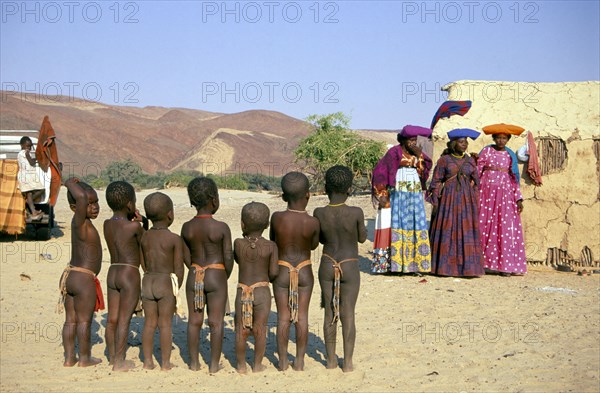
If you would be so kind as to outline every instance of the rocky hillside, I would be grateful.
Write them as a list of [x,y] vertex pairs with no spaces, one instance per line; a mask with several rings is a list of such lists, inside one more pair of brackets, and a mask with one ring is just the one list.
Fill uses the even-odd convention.
[[[112,161],[130,159],[137,163],[148,173],[167,172],[179,169],[192,169],[207,173],[223,174],[242,173],[260,173],[268,175],[280,176],[290,168],[294,158],[293,151],[301,139],[309,134],[311,128],[307,123],[278,112],[262,110],[255,110],[231,114],[216,113],[192,109],[149,106],[144,108],[110,105],[62,96],[43,96],[32,94],[16,94],[0,91],[2,102],[0,109],[0,130],[25,129],[38,130],[44,116],[48,115],[56,132],[60,159],[68,172],[80,175],[98,172]],[[363,136],[395,144],[395,133],[376,130],[357,131]]]

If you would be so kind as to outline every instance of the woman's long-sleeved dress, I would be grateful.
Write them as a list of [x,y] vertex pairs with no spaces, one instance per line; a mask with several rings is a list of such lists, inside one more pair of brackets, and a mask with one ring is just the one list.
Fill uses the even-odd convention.
[[498,151],[493,146],[488,146],[481,151],[477,164],[480,181],[479,212],[479,221],[480,235],[484,258],[484,267],[489,270],[506,273],[525,274],[527,270],[522,225],[516,202],[522,199],[519,185],[511,171],[511,157],[506,150]]
[[437,208],[437,213],[432,217],[430,229],[430,237],[432,253],[432,273],[444,276],[469,277],[484,275],[483,257],[479,233],[479,224],[477,190],[479,186],[479,178],[475,162],[469,155],[459,158],[448,154],[441,156],[436,165],[429,191],[433,203]]

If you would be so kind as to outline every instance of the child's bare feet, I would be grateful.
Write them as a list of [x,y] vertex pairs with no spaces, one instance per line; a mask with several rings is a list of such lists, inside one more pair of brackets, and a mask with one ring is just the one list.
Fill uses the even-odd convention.
[[293,369],[296,371],[304,371],[304,359],[300,359],[296,358],[293,363]]
[[337,357],[332,358],[334,359],[327,359],[326,368],[329,369],[334,369],[338,367],[338,361]]
[[94,366],[102,362],[102,360],[98,358],[92,357],[88,358],[90,359],[84,360],[80,359],[78,366],[81,367],[87,367]]
[[266,366],[261,363],[259,364],[255,364],[253,367],[253,372],[261,372],[265,370],[266,370]]
[[193,371],[199,371],[201,368],[201,366],[199,362],[190,362],[189,369]]
[[161,367],[161,371],[168,371],[175,367],[169,362],[165,362]]
[[144,361],[143,366],[144,369],[152,370],[156,367],[153,361],[152,360],[148,361],[149,362]]
[[63,364],[64,367],[73,367],[76,363],[77,365],[78,359],[76,358],[72,358],[68,359],[65,359],[64,363]]
[[278,368],[279,371],[286,371],[289,366],[289,363],[287,357],[286,359],[282,359],[279,361]]
[[127,371],[131,369],[135,368],[135,363],[131,360],[124,360],[124,361],[117,363],[119,364],[115,363],[113,366],[113,371]]
[[345,372],[352,372],[353,370],[353,364],[352,360],[348,360],[350,361],[345,360],[342,367],[342,371]]
[[242,364],[238,364],[236,368],[237,372],[241,374],[247,374],[247,370],[245,362]]
[[213,365],[215,364],[211,364],[209,368],[209,373],[212,374],[213,374],[217,372],[223,368],[223,366],[219,364]]

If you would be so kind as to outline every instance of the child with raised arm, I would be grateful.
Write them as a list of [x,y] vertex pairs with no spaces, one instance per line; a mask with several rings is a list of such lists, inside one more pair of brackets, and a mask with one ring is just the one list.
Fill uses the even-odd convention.
[[188,304],[189,316],[187,338],[190,360],[189,369],[196,371],[200,369],[199,356],[199,342],[205,306],[208,312],[208,322],[210,333],[211,358],[209,368],[209,373],[216,373],[219,369],[219,365],[224,334],[224,319],[227,301],[227,282],[233,267],[233,256],[230,230],[227,224],[213,218],[219,207],[219,196],[216,184],[211,178],[199,177],[192,180],[188,185],[188,193],[191,205],[195,207],[197,211],[196,216],[184,224],[181,231],[181,235],[190,250],[191,257],[186,287],[186,296]]
[[290,172],[282,178],[281,185],[283,193],[282,198],[288,205],[286,211],[276,212],[271,217],[270,239],[277,243],[280,269],[277,277],[273,282],[273,286],[278,316],[277,335],[277,343],[279,362],[278,368],[281,372],[288,368],[288,346],[290,325],[294,322],[296,331],[296,356],[293,367],[297,371],[303,370],[308,336],[308,310],[314,284],[314,278],[310,260],[311,252],[319,245],[319,223],[317,219],[309,215],[306,210],[310,195],[308,178],[304,174],[297,172]]
[[277,254],[277,245],[273,242],[263,238],[262,233],[268,227],[270,212],[267,206],[262,203],[252,202],[243,207],[241,215],[241,223],[243,238],[236,239],[234,243],[234,259],[239,265],[239,274],[235,305],[235,318],[237,369],[238,373],[246,373],[246,340],[251,333],[255,338],[253,372],[262,372],[265,368],[262,362],[266,347],[267,324],[271,306],[271,293],[269,289],[269,282],[275,278],[279,271]]
[[[118,181],[110,183],[106,190],[106,200],[114,215],[104,222],[104,235],[110,253],[111,261],[107,278],[108,313],[106,329],[106,340],[109,356],[109,364],[113,364],[113,371],[126,371],[133,368],[133,361],[125,361],[130,321],[140,298],[141,288],[141,279],[139,270],[141,258],[140,242],[145,229],[147,229],[148,222],[136,209],[136,199],[134,187],[124,181]],[[144,227],[140,226],[140,221],[144,222]]]
[[144,276],[142,280],[142,302],[145,315],[145,320],[142,337],[142,348],[144,356],[144,369],[151,369],[155,367],[153,360],[153,338],[157,325],[160,331],[161,365],[161,370],[170,370],[172,366],[170,360],[172,341],[172,317],[176,310],[177,294],[183,279],[183,266],[186,255],[185,244],[179,236],[169,231],[168,227],[172,224],[174,217],[172,200],[166,195],[158,191],[147,196],[144,201],[144,206],[147,217],[152,221],[153,226],[143,234],[141,241],[142,258],[141,262],[144,272]]
[[356,335],[355,318],[355,310],[360,284],[358,257],[358,242],[363,243],[367,237],[363,211],[358,207],[347,206],[346,202],[352,185],[353,175],[349,168],[342,166],[333,166],[326,172],[325,181],[325,189],[330,201],[327,206],[315,209],[314,216],[320,221],[320,241],[324,246],[319,271],[319,281],[322,292],[322,305],[325,309],[324,332],[328,369],[337,368],[337,360],[335,352],[337,327],[337,321],[341,320],[342,328],[344,353],[343,372],[353,371],[352,359]]
[[[69,367],[73,366],[79,361],[79,367],[94,366],[102,361],[91,356],[91,325],[94,312],[104,308],[103,296],[97,276],[101,269],[102,249],[99,235],[91,220],[97,218],[99,211],[98,197],[96,192],[92,187],[76,178],[69,178],[65,184],[68,190],[67,197],[70,207],[74,214],[71,224],[71,247],[72,253],[70,262],[63,272],[59,284],[61,295],[59,302],[59,312],[64,308],[66,312],[66,317],[62,333],[65,356],[64,366]],[[79,352],[79,359],[77,359],[75,348],[75,341],[77,337]]]

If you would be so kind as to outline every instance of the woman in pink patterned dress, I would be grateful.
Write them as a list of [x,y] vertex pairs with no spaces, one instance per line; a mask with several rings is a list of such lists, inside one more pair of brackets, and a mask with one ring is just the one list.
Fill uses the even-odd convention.
[[477,163],[480,180],[479,222],[480,236],[484,257],[484,266],[488,271],[497,272],[503,275],[524,275],[527,270],[522,227],[520,215],[523,209],[522,198],[519,186],[517,160],[515,153],[505,146],[513,132],[508,129],[504,130],[499,127],[488,129],[484,128],[484,132],[488,134],[492,133],[495,144],[485,147],[479,155]]

